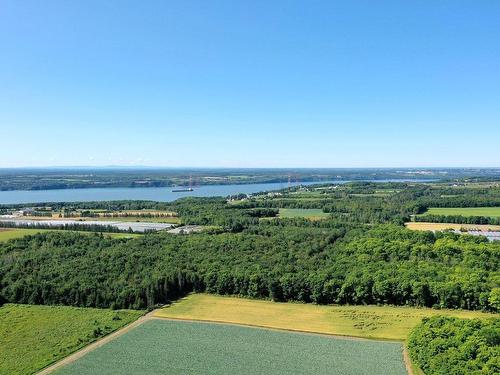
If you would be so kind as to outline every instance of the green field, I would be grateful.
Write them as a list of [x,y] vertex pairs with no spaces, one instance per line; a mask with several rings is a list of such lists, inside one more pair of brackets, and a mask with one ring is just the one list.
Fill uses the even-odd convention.
[[[11,228],[0,228],[0,241],[7,241],[12,239],[21,238],[28,235],[33,235],[39,233],[54,231],[62,231],[64,230],[50,229],[33,229],[15,228],[9,229]],[[104,237],[105,236],[113,238],[130,238],[140,236],[140,234],[122,233],[104,233]],[[77,233],[80,233],[90,235],[94,233],[89,231],[81,231]]]
[[432,215],[450,215],[473,216],[498,217],[500,217],[500,207],[472,207],[470,208],[430,208],[423,214],[420,216],[429,214]]
[[294,333],[271,330],[210,323],[172,321],[155,319],[141,325],[110,342],[92,351],[75,362],[59,369],[54,374],[88,375],[93,374],[217,374],[221,375],[270,374],[317,374],[402,375],[406,374],[402,353],[402,345],[397,343],[341,339],[312,334]]
[[322,219],[327,217],[330,215],[328,213],[324,213],[321,209],[297,209],[283,208],[279,208],[279,217],[286,218],[305,218],[309,219],[314,220]]
[[31,374],[83,347],[89,343],[139,318],[144,312],[125,310],[115,311],[99,309],[55,306],[39,306],[6,304],[0,308],[0,374],[4,375],[17,374]]
[[15,229],[1,228],[0,231],[0,241],[7,241],[11,239],[21,238],[28,235],[34,235],[34,234],[48,231],[50,230],[36,229]]
[[220,296],[205,294],[191,294],[170,306],[156,311],[155,316],[168,318],[223,322],[299,331],[390,340],[405,341],[409,333],[423,318],[441,314],[463,318],[488,318],[496,315],[488,314],[475,311],[457,310],[440,310],[425,308],[418,308],[387,306],[331,306],[295,303],[278,303],[269,301]]

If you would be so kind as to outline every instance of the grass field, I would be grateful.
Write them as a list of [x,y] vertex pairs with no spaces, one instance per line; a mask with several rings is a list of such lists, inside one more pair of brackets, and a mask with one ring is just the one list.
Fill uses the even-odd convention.
[[172,321],[155,319],[144,323],[114,340],[92,351],[75,362],[59,369],[55,374],[87,375],[94,374],[176,374],[205,375],[214,374],[223,375],[270,374],[274,375],[297,374],[313,374],[406,375],[402,354],[402,345],[398,343],[340,339],[318,335],[275,331],[271,330],[209,323]]
[[450,215],[473,216],[498,217],[500,217],[500,207],[473,207],[469,208],[430,208],[423,214],[418,216],[423,216],[428,214],[435,215]]
[[462,228],[467,229],[476,229],[485,231],[490,230],[495,231],[500,230],[500,225],[487,225],[465,224],[441,223],[419,222],[409,222],[405,224],[407,228],[412,230],[431,231],[440,231],[449,229],[458,230]]
[[[47,232],[52,231],[57,231],[61,232],[64,230],[40,229],[8,228],[0,228],[0,242],[11,240],[9,239],[21,238],[28,235],[33,235],[37,233]],[[115,238],[130,238],[140,236],[140,234],[120,233],[104,233],[104,236]],[[94,232],[85,231],[81,231],[77,233],[79,233],[91,235]]]
[[418,324],[423,317],[441,314],[465,318],[486,318],[494,315],[478,312],[455,310],[441,310],[386,306],[323,306],[308,304],[280,303],[231,297],[227,297],[204,294],[192,294],[167,307],[159,310],[154,314],[159,317],[208,321],[224,322],[290,330],[370,338],[394,340],[405,340],[410,330]]
[[142,312],[125,310],[118,311],[84,308],[22,305],[6,304],[0,308],[0,374],[31,374],[83,347],[102,335],[109,333],[133,321],[143,314]]
[[320,209],[299,209],[279,208],[279,217],[288,218],[295,218],[300,217],[309,219],[313,220],[317,220],[325,218],[329,216],[329,214],[325,213]]

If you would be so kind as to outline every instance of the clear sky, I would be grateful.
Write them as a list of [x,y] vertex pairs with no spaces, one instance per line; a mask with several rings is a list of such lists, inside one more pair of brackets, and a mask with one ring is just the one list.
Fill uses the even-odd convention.
[[450,1],[138,1],[37,1],[1,0],[0,5],[0,167],[20,166],[109,165],[278,167],[495,166],[500,166],[500,0]]

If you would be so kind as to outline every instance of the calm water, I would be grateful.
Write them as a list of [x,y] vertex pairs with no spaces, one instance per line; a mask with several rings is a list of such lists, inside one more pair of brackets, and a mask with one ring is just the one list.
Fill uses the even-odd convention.
[[[76,189],[45,190],[31,191],[0,191],[0,204],[32,203],[53,202],[98,201],[117,200],[149,200],[169,202],[183,197],[192,196],[200,197],[225,196],[240,193],[249,194],[264,191],[268,191],[280,189],[287,187],[287,183],[262,183],[258,184],[230,185],[208,185],[196,187],[193,192],[180,192],[174,193],[170,187],[152,188],[98,188]],[[344,183],[348,181],[325,181],[323,182],[303,182],[302,185],[306,185],[322,183]],[[402,182],[408,180],[378,180],[379,182],[398,181]]]
[[[207,185],[196,187],[193,192],[172,192],[172,187],[166,187],[156,188],[152,187],[146,188],[98,188],[76,189],[43,190],[33,191],[0,191],[0,204],[48,202],[94,201],[121,200],[137,200],[172,201],[184,197],[191,196],[200,197],[225,196],[240,193],[248,194],[263,191],[270,191],[287,187],[287,183],[266,183],[264,184],[224,185]],[[302,183],[304,185],[313,183]]]

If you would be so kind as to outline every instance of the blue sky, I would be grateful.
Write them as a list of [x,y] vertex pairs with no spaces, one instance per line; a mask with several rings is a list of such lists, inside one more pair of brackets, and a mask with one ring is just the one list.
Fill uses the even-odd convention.
[[0,167],[22,166],[107,165],[287,167],[500,166],[500,1],[487,1],[161,1],[1,1],[0,6]]

